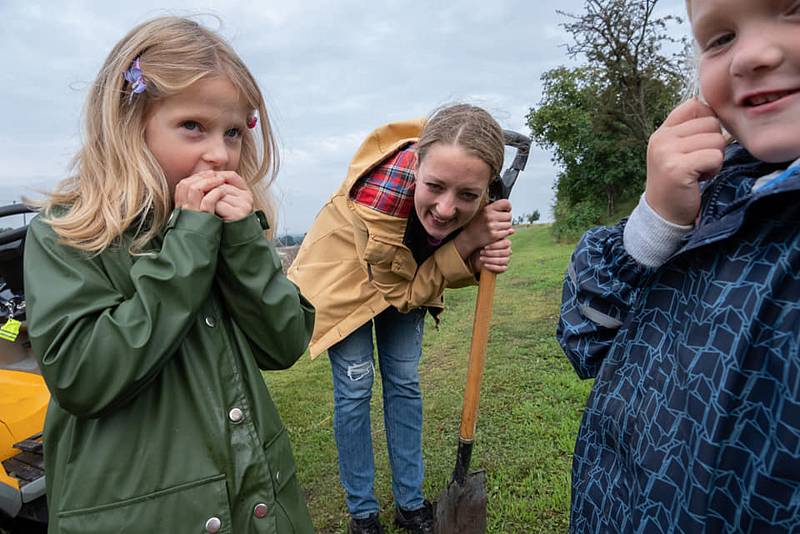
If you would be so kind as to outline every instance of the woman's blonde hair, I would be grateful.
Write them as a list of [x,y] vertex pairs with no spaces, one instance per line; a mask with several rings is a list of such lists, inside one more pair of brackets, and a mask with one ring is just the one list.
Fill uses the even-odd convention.
[[468,104],[455,104],[440,108],[432,113],[425,125],[418,141],[416,149],[418,154],[419,162],[423,160],[429,149],[436,143],[440,143],[459,146],[468,152],[476,156],[487,164],[491,170],[490,180],[495,178],[501,171],[504,158],[504,137],[502,129],[492,116],[482,108]]
[[[278,152],[262,94],[254,78],[237,54],[220,36],[191,19],[176,17],[161,17],[146,22],[134,28],[113,48],[90,89],[85,108],[84,143],[72,162],[72,176],[61,182],[42,204],[45,216],[64,244],[92,253],[98,253],[113,244],[128,229],[135,229],[131,250],[139,251],[160,232],[173,206],[170,191],[164,173],[145,143],[145,126],[155,102],[179,93],[201,79],[212,77],[225,77],[237,88],[248,107],[259,115],[258,128],[243,132],[241,155],[237,171],[250,186],[254,196],[256,209],[263,209],[274,228],[274,208],[266,190],[277,172]],[[132,95],[132,86],[122,76],[138,57],[147,90]]]

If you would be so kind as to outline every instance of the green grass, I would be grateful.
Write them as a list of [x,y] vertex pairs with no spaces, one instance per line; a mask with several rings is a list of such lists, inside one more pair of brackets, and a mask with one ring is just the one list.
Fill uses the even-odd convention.
[[[520,226],[513,238],[514,254],[510,270],[498,278],[485,374],[483,380],[472,469],[485,469],[487,478],[489,533],[547,533],[567,531],[568,522],[571,457],[580,417],[591,383],[578,380],[553,337],[560,306],[562,277],[574,245],[553,243],[547,225]],[[291,370],[266,374],[267,381],[292,438],[299,477],[318,533],[345,533],[348,516],[338,476],[337,456],[332,429],[332,389],[329,363],[324,355],[313,361],[304,356]],[[449,291],[445,296],[447,307],[438,331],[430,320],[426,326],[423,361],[420,370],[424,399],[424,459],[426,471],[425,495],[434,500],[449,481],[454,464],[476,291],[475,287]],[[385,524],[392,525],[393,503],[382,416],[380,382],[376,380],[373,394],[372,427],[376,461],[376,490]],[[390,526],[387,533],[398,532]]]

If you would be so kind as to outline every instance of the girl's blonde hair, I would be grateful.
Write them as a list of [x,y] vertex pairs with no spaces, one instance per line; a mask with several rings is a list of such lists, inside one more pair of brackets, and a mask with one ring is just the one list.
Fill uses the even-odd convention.
[[423,160],[431,146],[437,143],[441,143],[460,146],[467,152],[476,156],[487,164],[491,170],[490,180],[496,177],[501,171],[504,157],[504,137],[502,129],[492,116],[482,108],[468,104],[454,104],[436,110],[428,119],[418,140],[416,149],[418,154],[419,162]]
[[[134,28],[112,49],[90,90],[86,103],[84,143],[72,162],[72,176],[61,182],[42,204],[45,216],[64,244],[92,253],[98,253],[111,245],[129,229],[134,229],[131,251],[139,251],[160,232],[172,208],[170,192],[164,173],[145,143],[145,126],[155,102],[181,92],[199,80],[210,77],[225,77],[237,88],[246,105],[259,115],[258,128],[243,132],[240,161],[237,171],[250,186],[254,196],[256,209],[263,209],[274,228],[274,207],[266,191],[277,173],[278,153],[262,94],[254,78],[237,54],[220,36],[190,19],[178,17],[161,17],[146,22]],[[131,94],[132,87],[122,76],[138,56],[146,87],[143,93]]]

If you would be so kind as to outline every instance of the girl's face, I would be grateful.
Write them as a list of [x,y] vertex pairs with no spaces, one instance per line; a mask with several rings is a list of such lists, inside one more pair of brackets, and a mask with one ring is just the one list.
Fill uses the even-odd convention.
[[457,145],[435,143],[430,147],[425,156],[417,165],[414,205],[416,213],[426,232],[435,239],[442,239],[471,220],[480,207],[481,199],[488,186],[491,176],[491,170],[487,163]]
[[241,153],[243,132],[245,131],[249,109],[232,83],[225,78],[208,78],[198,81],[182,92],[159,101],[153,106],[145,128],[145,142],[166,175],[170,190],[174,192],[175,185],[183,179],[199,172],[208,170],[223,171],[237,170]]
[[725,126],[748,151],[761,160],[772,162],[790,161],[800,157],[800,0],[691,0],[691,19],[693,32],[701,51],[699,71],[703,96]]

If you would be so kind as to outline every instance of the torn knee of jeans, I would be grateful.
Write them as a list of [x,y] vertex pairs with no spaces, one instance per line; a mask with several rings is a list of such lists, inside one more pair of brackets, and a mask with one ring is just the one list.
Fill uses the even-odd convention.
[[374,371],[373,362],[371,361],[366,361],[361,363],[348,366],[347,373],[348,377],[353,381],[358,381],[370,375]]

